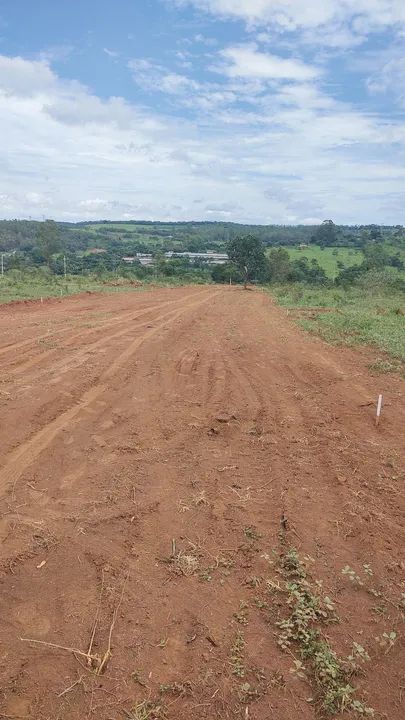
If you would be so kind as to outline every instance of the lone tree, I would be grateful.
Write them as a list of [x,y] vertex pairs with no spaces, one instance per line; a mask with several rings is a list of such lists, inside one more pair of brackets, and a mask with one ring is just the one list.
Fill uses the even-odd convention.
[[228,244],[227,249],[230,260],[242,274],[245,290],[249,281],[254,278],[263,274],[266,268],[266,259],[263,245],[261,240],[251,235],[247,235],[234,238]]
[[337,230],[336,226],[332,220],[325,220],[322,224],[318,226],[313,236],[312,241],[317,244],[322,248],[335,245],[337,238]]
[[40,224],[37,239],[39,249],[47,264],[49,265],[53,254],[59,252],[62,248],[57,225],[53,220],[47,220]]

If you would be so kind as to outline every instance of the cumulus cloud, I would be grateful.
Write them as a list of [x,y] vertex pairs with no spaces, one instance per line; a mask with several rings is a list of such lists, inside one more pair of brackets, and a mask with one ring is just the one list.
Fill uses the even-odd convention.
[[29,61],[19,57],[12,58],[2,55],[0,58],[0,86],[3,93],[15,96],[25,97],[32,96],[40,92],[50,91],[55,88],[55,77],[46,60],[34,61]]
[[[339,37],[339,45],[350,46],[370,32],[384,30],[388,28],[400,29],[405,27],[405,5],[402,0],[307,0],[303,1],[293,0],[166,0],[173,4],[182,5],[192,5],[199,9],[227,19],[243,20],[251,26],[268,26],[279,32],[316,31],[321,28],[328,33],[325,38],[320,32],[313,36],[326,45],[333,37]],[[327,32],[332,29],[334,34]]]
[[[275,70],[273,64],[264,78],[252,66],[247,77],[227,73],[214,84],[177,79],[159,65],[159,77],[166,78],[163,88],[175,106],[188,100],[191,104],[187,118],[143,107],[119,97],[102,99],[83,84],[59,78],[48,62],[0,56],[0,134],[8,141],[0,149],[0,215],[8,217],[47,216],[67,220],[103,218],[196,219],[196,197],[199,219],[230,219],[243,222],[303,222],[310,218],[333,217],[336,221],[359,222],[405,222],[405,208],[398,195],[398,183],[405,179],[401,155],[405,150],[405,124],[365,114],[325,94],[316,76],[303,74],[297,79],[296,66]],[[227,67],[238,67],[239,59],[233,54],[219,56]],[[134,72],[150,72],[151,64],[130,68]],[[205,99],[208,109],[203,113],[201,103]]]

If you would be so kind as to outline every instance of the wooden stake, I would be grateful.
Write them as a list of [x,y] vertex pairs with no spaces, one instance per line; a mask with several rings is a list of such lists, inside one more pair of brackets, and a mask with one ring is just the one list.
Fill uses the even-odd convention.
[[383,396],[384,395],[380,394],[378,399],[376,417],[376,426],[380,425],[379,424],[380,419],[383,405]]

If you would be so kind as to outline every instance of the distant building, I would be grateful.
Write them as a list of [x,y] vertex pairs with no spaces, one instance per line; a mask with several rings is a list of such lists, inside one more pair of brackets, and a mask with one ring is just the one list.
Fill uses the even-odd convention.
[[126,256],[122,258],[122,262],[129,264],[138,263],[142,266],[146,267],[154,265],[154,259],[152,254],[146,253],[136,253],[136,256]]
[[[205,253],[183,252],[179,252],[169,251],[164,254],[165,260],[182,259],[188,259],[191,263],[200,262],[211,265],[216,264],[222,265],[227,263],[229,259],[228,255],[224,253],[217,253],[213,251],[209,251]],[[122,258],[122,262],[129,264],[139,263],[142,267],[149,267],[154,265],[155,259],[151,253],[137,253],[133,256],[126,256]]]
[[226,264],[229,260],[229,256],[225,253],[218,253],[213,251],[209,251],[205,253],[191,252],[177,252],[171,251],[165,253],[165,258],[168,259],[182,258],[186,258],[190,260],[190,262],[197,262],[199,261],[208,264],[217,264],[221,265]]
[[309,246],[308,244],[300,243],[302,244],[298,244],[300,245],[298,246],[300,250],[308,248]]
[[108,251],[106,249],[98,248],[92,248],[88,250],[88,254],[97,255],[104,254]]
[[137,261],[139,262],[141,266],[145,267],[149,267],[153,265],[154,263],[154,259],[152,254],[150,253],[137,253],[136,256]]

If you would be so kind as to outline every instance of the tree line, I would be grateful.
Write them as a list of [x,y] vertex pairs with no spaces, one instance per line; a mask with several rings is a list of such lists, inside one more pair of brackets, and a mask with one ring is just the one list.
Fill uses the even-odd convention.
[[339,226],[328,219],[318,226],[242,225],[233,223],[207,222],[192,223],[126,222],[109,223],[105,221],[100,223],[57,223],[48,220],[42,223],[36,221],[16,220],[2,220],[0,224],[0,252],[11,252],[32,253],[34,249],[41,250],[41,236],[45,233],[56,235],[63,250],[69,252],[79,252],[95,247],[111,250],[118,247],[132,247],[132,251],[144,252],[151,251],[185,251],[196,252],[208,249],[223,250],[229,242],[240,236],[255,235],[267,248],[281,246],[292,246],[315,243],[323,247],[349,247],[362,249],[367,242],[390,240],[394,242],[405,241],[405,229],[401,226],[379,226],[375,225],[353,226]]
[[[273,248],[267,254],[263,244],[260,239],[252,235],[237,237],[228,243],[227,248],[230,262],[226,265],[218,266],[213,270],[213,279],[217,282],[243,282],[246,287],[249,282],[254,281],[264,283],[304,282],[315,285],[329,285],[334,283],[343,286],[352,284],[360,280],[366,273],[392,268],[396,270],[405,270],[404,263],[399,253],[391,253],[380,237],[368,241],[363,248],[363,259],[362,263],[346,268],[341,262],[340,272],[334,280],[328,277],[325,271],[315,258],[310,260],[306,257],[291,259],[288,251],[284,248]],[[394,271],[392,278],[397,288],[405,291],[405,282],[399,275],[396,280]]]

